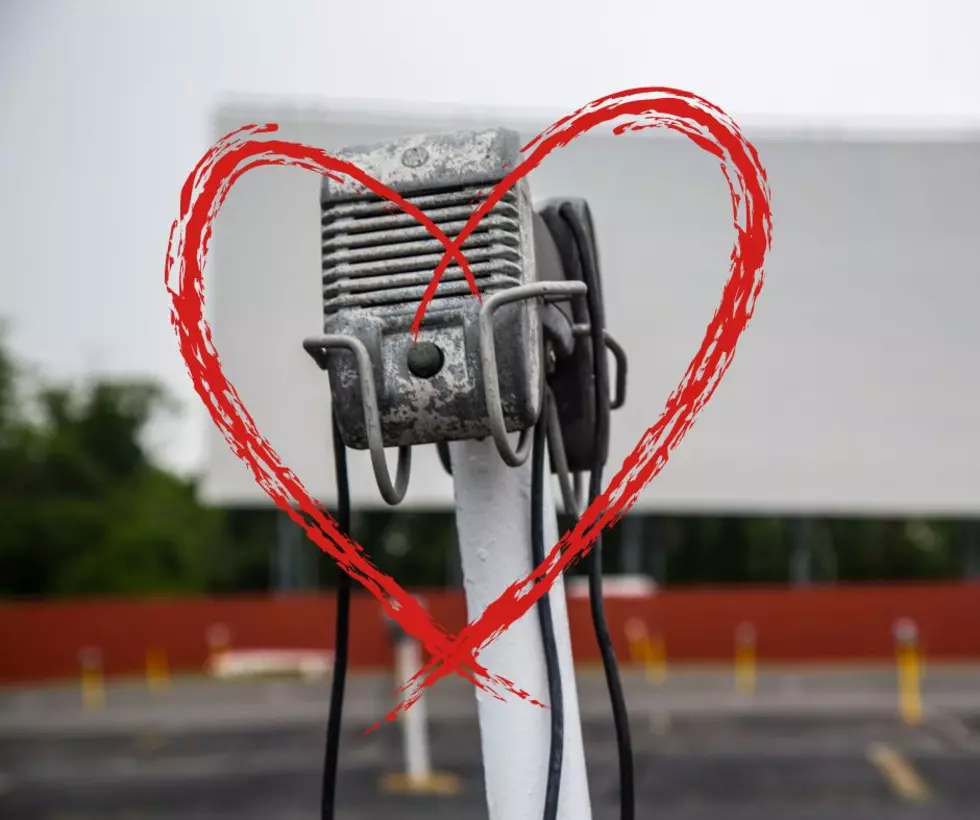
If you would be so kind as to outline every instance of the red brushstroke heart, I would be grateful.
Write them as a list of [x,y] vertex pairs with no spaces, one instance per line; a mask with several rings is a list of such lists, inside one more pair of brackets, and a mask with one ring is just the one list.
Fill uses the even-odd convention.
[[[663,466],[717,386],[734,355],[738,339],[748,323],[763,282],[763,263],[771,243],[771,206],[766,174],[753,147],[725,113],[697,95],[674,89],[653,87],[627,90],[595,100],[547,129],[524,148],[525,158],[493,190],[453,241],[416,207],[356,167],[314,147],[262,137],[278,130],[274,124],[244,127],[226,136],[208,151],[189,176],[181,192],[179,216],[172,225],[164,276],[172,301],[171,317],[186,366],[196,389],[228,443],[270,498],[349,574],[377,598],[388,615],[420,641],[432,659],[403,689],[407,697],[386,717],[390,720],[417,700],[423,688],[454,671],[501,700],[500,687],[526,700],[531,698],[513,682],[486,670],[477,660],[479,652],[528,611],[571,563],[587,554],[599,533],[622,516]],[[453,260],[462,268],[475,295],[480,296],[460,245],[508,190],[554,150],[597,125],[625,117],[614,129],[615,134],[660,127],[676,130],[719,159],[731,193],[736,238],[731,258],[730,275],[701,345],[656,423],[645,432],[607,487],[529,576],[518,580],[457,636],[438,624],[408,592],[369,562],[362,547],[340,531],[332,517],[312,498],[258,430],[234,388],[225,377],[204,316],[203,275],[213,221],[232,185],[245,171],[266,165],[298,166],[340,180],[351,178],[419,221],[446,249],[415,315],[415,333],[442,274]]]

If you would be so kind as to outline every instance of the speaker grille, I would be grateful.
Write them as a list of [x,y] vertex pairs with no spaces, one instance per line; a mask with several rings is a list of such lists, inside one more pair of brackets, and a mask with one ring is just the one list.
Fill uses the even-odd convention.
[[[324,203],[322,210],[322,264],[323,302],[325,316],[344,309],[404,305],[416,308],[446,248],[414,218],[381,198],[366,200]],[[512,189],[487,213],[462,246],[482,294],[521,283],[522,255],[518,193]],[[470,187],[404,197],[427,215],[448,237],[455,238],[489,193],[489,189]],[[442,299],[467,295],[471,292],[460,267],[452,262],[441,278],[432,306]]]

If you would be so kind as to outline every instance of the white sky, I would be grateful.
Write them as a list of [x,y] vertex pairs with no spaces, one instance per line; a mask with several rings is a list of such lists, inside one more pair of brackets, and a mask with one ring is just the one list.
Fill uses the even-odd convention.
[[75,376],[92,370],[152,374],[165,381],[188,408],[187,420],[169,434],[168,461],[183,468],[200,464],[205,419],[176,350],[162,274],[168,233],[184,178],[211,141],[209,116],[219,102],[236,95],[333,101],[459,104],[567,112],[601,94],[639,85],[671,85],[697,92],[724,108],[744,125],[951,128],[980,126],[980,1],[827,0],[806,4],[789,0],[588,2],[385,0],[343,4],[320,0],[167,0],[0,0],[0,315],[11,321],[15,348],[51,376]]

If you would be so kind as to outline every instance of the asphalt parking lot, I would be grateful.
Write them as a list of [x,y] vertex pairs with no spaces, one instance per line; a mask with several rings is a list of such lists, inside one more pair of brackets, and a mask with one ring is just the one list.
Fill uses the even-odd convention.
[[[803,820],[925,817],[952,820],[980,817],[980,708],[970,712],[963,689],[954,709],[928,709],[922,725],[906,726],[890,708],[864,708],[854,696],[836,710],[827,696],[821,705],[795,681],[796,700],[773,698],[774,686],[741,708],[720,697],[727,681],[720,676],[715,697],[705,681],[702,708],[692,707],[693,682],[652,697],[641,681],[630,682],[639,818]],[[189,820],[316,820],[324,717],[286,707],[297,701],[319,708],[323,685],[229,690],[196,683],[170,695],[167,711],[140,710],[137,690],[117,695],[116,722],[110,721],[111,705],[84,724],[66,691],[8,695],[0,708],[0,817],[12,820],[130,820],[180,817]],[[402,768],[397,724],[366,735],[378,699],[367,684],[356,687],[341,761],[338,819],[487,818],[475,713],[463,709],[473,695],[461,686],[432,701],[431,744],[435,769],[456,775],[461,790],[454,796],[394,796],[381,789],[382,778]],[[596,686],[582,683],[585,736],[594,818],[604,820],[618,817],[615,740]],[[211,706],[238,700],[238,718],[195,725],[176,719],[210,697]]]

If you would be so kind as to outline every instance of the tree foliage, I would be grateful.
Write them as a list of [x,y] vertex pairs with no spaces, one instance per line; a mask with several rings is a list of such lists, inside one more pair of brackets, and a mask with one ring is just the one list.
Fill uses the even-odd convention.
[[140,380],[98,381],[85,387],[48,386],[25,398],[18,390],[18,370],[8,351],[0,347],[0,522],[0,595],[57,595],[186,592],[206,588],[223,544],[222,513],[200,506],[192,483],[152,463],[140,438],[152,416],[172,406],[158,384]]

